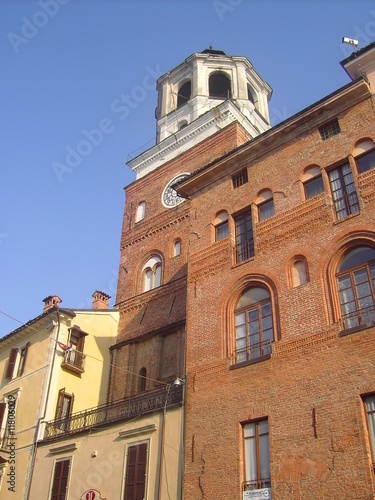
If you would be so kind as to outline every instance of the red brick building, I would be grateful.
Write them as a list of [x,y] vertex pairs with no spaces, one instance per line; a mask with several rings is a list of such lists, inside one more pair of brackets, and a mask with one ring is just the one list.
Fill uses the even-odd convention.
[[[246,58],[226,56],[222,51],[208,49],[200,53],[196,53],[158,80],[157,144],[128,163],[136,173],[137,179],[125,189],[126,198],[121,243],[121,256],[116,303],[120,311],[119,333],[116,344],[112,348],[112,371],[109,400],[110,404],[125,397],[136,398],[143,394],[145,399],[156,391],[174,393],[179,387],[174,384],[175,379],[183,382],[185,377],[187,302],[189,247],[191,239],[191,214],[189,201],[178,196],[174,186],[197,170],[235,149],[270,128],[267,103],[272,90],[260,77]],[[184,418],[181,422],[181,439],[179,453],[181,479],[177,498],[182,498],[184,452],[183,447]],[[153,486],[146,478],[143,494],[149,498],[162,494],[162,488]],[[152,453],[158,453],[156,477],[163,466],[163,451],[154,447]],[[146,476],[150,474],[150,467],[140,464]],[[163,407],[158,406],[158,412],[163,415]],[[136,425],[143,420],[141,414]],[[152,463],[150,455],[146,463]]]
[[184,499],[224,499],[255,498],[292,499],[374,499],[375,403],[375,139],[374,87],[375,47],[373,43],[341,63],[354,81],[322,100],[229,153],[198,169],[178,187],[178,192],[190,200],[186,365],[187,392]]
[[138,178],[126,190],[117,301],[120,312],[119,336],[112,350],[113,368],[110,392],[111,401],[153,390],[178,378],[185,384],[184,459],[184,480],[177,498],[193,499],[288,498],[365,499],[374,498],[375,395],[375,135],[374,90],[375,47],[373,43],[341,63],[353,81],[277,126],[270,129],[267,106],[272,91],[245,58],[231,57],[211,49],[195,54],[158,80],[157,144],[129,163]]

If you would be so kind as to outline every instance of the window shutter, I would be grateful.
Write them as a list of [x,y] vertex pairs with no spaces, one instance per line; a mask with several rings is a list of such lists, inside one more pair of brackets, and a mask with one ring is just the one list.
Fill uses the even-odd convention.
[[59,391],[57,403],[55,418],[57,420],[61,418],[63,405],[65,393],[65,388],[64,388]]
[[139,499],[144,498],[146,478],[146,474],[147,452],[147,442],[138,446],[138,461],[137,465],[136,484],[136,490],[135,499]]
[[134,500],[143,499],[145,495],[146,474],[147,456],[147,443],[144,443],[137,446],[133,446],[129,447],[128,452],[125,492],[124,500]]
[[83,335],[81,336],[80,336],[77,347],[77,350],[82,353],[83,353],[84,347],[85,336]]
[[52,491],[51,500],[65,500],[70,466],[70,460],[64,460],[56,463],[55,466]]
[[134,500],[135,486],[135,479],[136,463],[137,447],[133,446],[129,447],[128,454],[127,466],[126,475],[126,482],[125,495],[124,500]]
[[[3,421],[6,409],[6,404],[7,403],[4,402],[0,403],[0,434],[3,427]],[[5,426],[4,427],[5,429]]]
[[17,348],[13,348],[10,355],[6,373],[5,378],[8,379],[12,379],[15,366],[18,352],[18,350]]
[[27,342],[27,344],[25,346],[24,357],[21,369],[19,375],[21,376],[23,374],[25,366],[27,354],[30,343],[31,342]]

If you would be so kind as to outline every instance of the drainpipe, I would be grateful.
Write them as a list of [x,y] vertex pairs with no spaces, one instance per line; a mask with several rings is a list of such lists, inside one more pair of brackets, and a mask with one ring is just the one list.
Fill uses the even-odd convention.
[[171,386],[169,384],[166,389],[167,392],[163,412],[161,418],[162,418],[161,433],[160,455],[159,460],[159,470],[158,487],[158,491],[157,500],[161,500],[161,494],[162,472],[163,462],[164,450],[165,428],[166,413],[168,398]]
[[57,343],[60,331],[60,319],[59,312],[60,311],[56,310],[58,324],[55,338],[53,341],[53,350],[52,361],[49,368],[48,380],[48,384],[47,389],[44,406],[43,414],[38,420],[34,437],[34,441],[32,446],[31,459],[31,470],[29,474],[29,479],[27,489],[27,500],[29,500],[32,482],[34,469],[35,465],[35,457],[36,453],[38,436],[41,423],[45,418],[47,406],[50,391],[53,368],[55,360],[56,354],[56,343]]
[[182,420],[183,418],[182,427],[182,456],[181,479],[181,493],[180,500],[184,499],[183,498],[184,488],[184,482],[185,460],[185,449],[186,427],[186,411],[187,407],[186,402],[187,378],[187,375],[185,373],[185,380],[183,386],[183,399]]

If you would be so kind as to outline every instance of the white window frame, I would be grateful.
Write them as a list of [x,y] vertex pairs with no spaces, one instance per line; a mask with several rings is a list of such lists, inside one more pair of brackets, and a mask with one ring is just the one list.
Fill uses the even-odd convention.
[[[3,442],[6,436],[8,429],[9,404],[8,400],[10,396],[15,398],[14,417],[16,420],[17,410],[21,390],[20,386],[18,388],[7,393],[3,395],[2,402],[6,402],[6,410],[5,410],[1,429],[0,430],[0,446],[3,447]],[[17,426],[15,423],[14,430],[14,434],[18,433],[17,432]]]

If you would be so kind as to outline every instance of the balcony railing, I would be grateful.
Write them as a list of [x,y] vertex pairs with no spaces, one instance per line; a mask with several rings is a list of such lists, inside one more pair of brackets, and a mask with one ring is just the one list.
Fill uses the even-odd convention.
[[2,436],[0,440],[0,449],[8,449],[10,446],[10,437],[11,437],[9,432],[8,429],[4,428],[1,428],[0,431],[0,436]]
[[169,408],[175,406],[181,405],[183,400],[183,387],[180,385],[171,385],[171,386],[147,392],[112,403],[108,405],[103,405],[73,414],[67,418],[58,419],[46,422],[44,436],[44,440],[50,440],[55,439],[97,427],[103,426],[113,422],[130,419],[160,410],[165,407]]
[[267,358],[271,356],[272,350],[272,345],[270,339],[262,342],[252,344],[246,347],[235,350],[232,357],[232,364],[238,364],[244,362],[254,361]]
[[341,321],[341,330],[349,330],[353,328],[364,327],[368,327],[375,326],[375,307],[373,304],[372,306],[355,311],[344,315]]
[[235,255],[235,259],[236,263],[239,263],[244,261],[252,257],[254,257],[254,241],[251,237],[251,239],[247,239],[236,244],[234,248]]
[[84,372],[84,369],[85,355],[79,351],[75,350],[70,350],[72,351],[67,351],[64,353],[64,357],[62,362],[62,366],[66,368],[69,368],[75,371],[82,372]]

